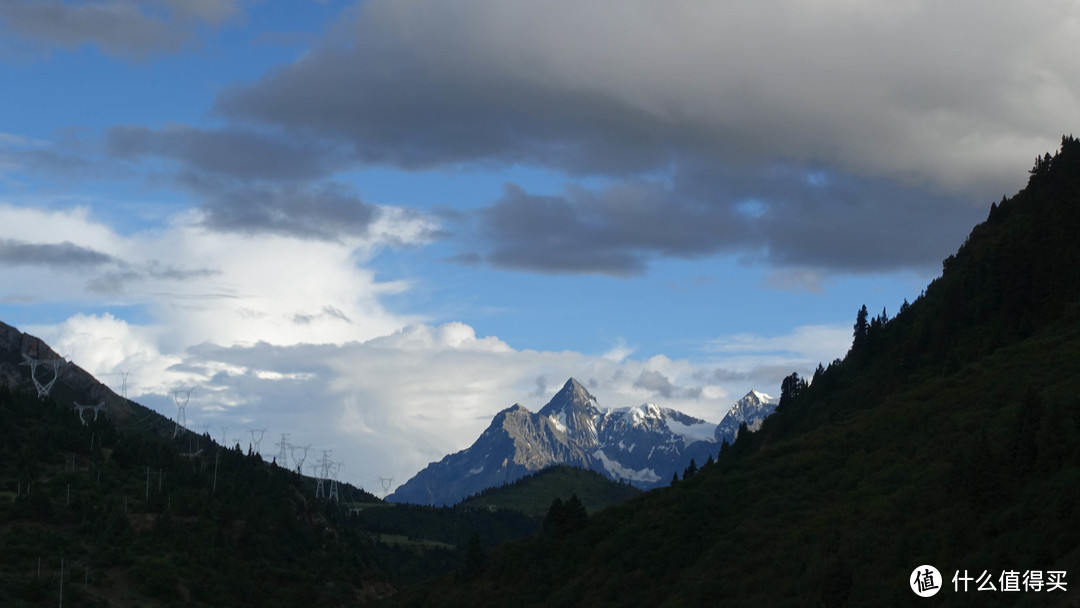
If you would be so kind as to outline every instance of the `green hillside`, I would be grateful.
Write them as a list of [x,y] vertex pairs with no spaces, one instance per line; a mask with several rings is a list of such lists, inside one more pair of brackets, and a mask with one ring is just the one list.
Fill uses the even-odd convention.
[[488,489],[459,503],[458,509],[501,510],[517,511],[539,519],[546,515],[553,501],[557,498],[565,501],[575,494],[589,513],[599,510],[641,494],[640,490],[628,484],[613,481],[596,472],[569,466],[554,466],[542,470],[507,485]]
[[[505,546],[473,578],[446,579],[395,598],[391,603],[422,606],[887,606],[917,602],[946,606],[1076,606],[1080,573],[1080,286],[1080,143],[1068,136],[1058,154],[1039,158],[1024,191],[993,206],[988,221],[978,226],[917,302],[901,305],[897,316],[858,314],[852,349],[845,359],[820,368],[810,384],[794,375],[785,381],[780,408],[757,433],[745,433],[712,464],[680,483],[594,515],[576,531]],[[1066,571],[1067,591],[993,592],[953,591],[952,577],[958,570],[978,578],[985,570],[998,588],[1005,573]],[[908,586],[913,569],[922,564],[936,565],[946,580],[934,599],[918,599]]]

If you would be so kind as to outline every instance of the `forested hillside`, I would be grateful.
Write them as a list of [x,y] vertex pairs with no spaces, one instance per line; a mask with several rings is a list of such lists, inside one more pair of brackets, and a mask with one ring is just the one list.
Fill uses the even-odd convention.
[[615,482],[594,471],[568,466],[553,466],[518,480],[512,484],[488,489],[459,503],[458,508],[466,510],[513,510],[535,517],[544,517],[555,499],[567,500],[576,495],[588,512],[593,512],[624,501],[632,497],[640,495],[642,491],[627,483]]
[[222,449],[206,435],[161,433],[160,416],[132,404],[146,418],[127,418],[122,432],[103,414],[95,421],[88,411],[83,424],[77,410],[33,393],[0,387],[0,606],[56,606],[62,596],[66,606],[348,606],[366,603],[393,593],[397,587],[463,569],[470,542],[481,552],[507,539],[521,538],[539,530],[540,520],[514,511],[436,509],[390,505],[346,483],[338,487],[339,500],[316,498],[316,480],[266,462],[238,446]]
[[[757,433],[744,433],[710,465],[675,485],[590,517],[578,530],[505,547],[470,579],[445,579],[392,600],[404,606],[525,606],[850,606],[893,605],[916,600],[907,581],[916,565],[934,564],[946,578],[935,605],[1069,605],[1077,599],[1074,579],[1080,570],[1080,300],[1080,141],[1066,136],[1057,155],[1038,157],[1025,190],[992,206],[989,217],[944,264],[944,271],[914,303],[901,303],[895,317],[858,310],[849,355],[820,368],[810,381],[794,375],[784,382],[780,406]],[[1015,591],[953,591],[952,576],[966,571],[974,578],[985,572],[1000,590],[1005,573],[1066,571],[1066,590]]]
[[[375,565],[373,541],[356,527],[345,525],[347,514],[340,505],[312,499],[304,478],[235,449],[219,449],[200,437],[205,457],[184,457],[172,444],[145,434],[119,433],[105,417],[84,426],[71,408],[29,394],[0,389],[0,552],[0,606],[56,605],[61,591],[60,572],[63,567],[65,602],[72,606],[131,605],[137,601],[151,605],[248,606],[346,605],[392,592],[388,575]],[[374,497],[349,488],[348,501],[374,501]]]

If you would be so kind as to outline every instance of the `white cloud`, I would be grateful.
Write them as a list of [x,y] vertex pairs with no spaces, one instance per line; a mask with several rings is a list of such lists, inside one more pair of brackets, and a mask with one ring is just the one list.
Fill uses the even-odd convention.
[[620,337],[614,346],[606,352],[604,353],[603,357],[614,362],[619,363],[631,355],[636,350],[632,347],[628,346],[624,338]]
[[[346,463],[345,480],[377,490],[377,478],[393,476],[399,485],[425,465],[473,443],[497,411],[519,402],[536,412],[569,377],[577,377],[598,397],[601,407],[622,407],[651,401],[717,422],[733,402],[752,387],[776,393],[780,378],[795,369],[808,374],[813,356],[800,348],[822,348],[813,341],[830,333],[822,328],[800,328],[787,337],[758,338],[744,335],[717,340],[719,355],[705,361],[674,360],[660,354],[643,360],[586,355],[578,352],[518,350],[493,336],[478,337],[470,326],[455,321],[438,326],[415,324],[373,339],[335,344],[243,344],[228,346],[206,343],[166,350],[163,330],[134,326],[109,316],[77,315],[56,326],[30,328],[76,362],[119,391],[121,371],[130,371],[129,392],[172,418],[171,390],[181,386],[197,389],[186,415],[191,429],[209,428],[216,439],[222,427],[229,427],[229,440],[249,441],[247,428],[267,428],[269,438],[289,432],[291,444],[332,450],[332,458]],[[268,458],[278,451],[264,440],[261,451]],[[782,353],[775,353],[781,343],[791,344]]]
[[31,244],[70,244],[111,256],[115,261],[78,274],[62,267],[46,269],[9,265],[0,267],[0,278],[4,286],[0,297],[106,305],[119,304],[144,306],[166,330],[163,335],[165,349],[174,350],[209,339],[221,344],[265,342],[282,345],[301,342],[340,343],[383,335],[418,319],[393,315],[380,304],[379,297],[407,289],[405,282],[377,282],[372,271],[359,265],[382,246],[423,243],[434,224],[422,215],[389,210],[367,237],[340,242],[307,241],[272,234],[242,235],[215,232],[201,228],[197,211],[176,217],[169,225],[146,233],[123,236],[93,218],[85,207],[50,211],[0,204],[0,237]]
[[181,357],[175,354],[166,355],[161,353],[158,347],[163,331],[159,328],[133,325],[106,313],[99,316],[95,315],[76,314],[59,324],[48,326],[30,326],[19,329],[41,338],[63,357],[83,368],[120,394],[125,383],[122,373],[127,373],[126,394],[130,397],[156,392],[162,394],[189,379],[186,374],[170,371],[170,367],[181,362]]
[[[186,415],[191,429],[230,427],[227,438],[247,440],[248,428],[268,428],[270,437],[289,432],[292,444],[333,450],[332,458],[346,463],[345,479],[375,490],[377,477],[392,477],[400,484],[429,462],[470,445],[498,411],[518,401],[537,411],[569,377],[577,377],[598,397],[603,408],[655,402],[718,422],[732,402],[751,388],[775,391],[781,378],[795,368],[804,373],[847,350],[847,329],[804,326],[785,336],[740,335],[714,340],[700,360],[674,359],[661,354],[637,360],[622,339],[606,353],[520,350],[494,336],[477,336],[473,327],[456,321],[434,326],[386,310],[381,297],[408,288],[408,284],[378,282],[362,263],[384,242],[423,242],[422,218],[394,217],[384,230],[372,230],[367,241],[339,242],[307,241],[284,236],[223,233],[201,229],[194,211],[151,233],[121,236],[83,210],[43,211],[0,206],[0,238],[18,235],[30,242],[66,242],[104,252],[119,262],[97,273],[116,275],[108,293],[71,278],[52,282],[42,274],[22,276],[26,286],[10,281],[21,269],[0,268],[0,298],[29,293],[52,301],[133,304],[145,309],[153,321],[139,325],[109,314],[76,314],[59,324],[26,328],[118,391],[127,371],[129,395],[173,417],[172,390],[182,387],[197,389]],[[261,451],[268,456],[276,452],[265,440]]]
[[852,330],[849,326],[811,325],[795,328],[790,334],[768,337],[747,333],[737,334],[709,341],[705,347],[706,352],[716,353],[736,369],[746,369],[765,362],[774,363],[781,361],[793,366],[814,367],[819,363],[827,364],[846,353],[850,346],[852,338]]

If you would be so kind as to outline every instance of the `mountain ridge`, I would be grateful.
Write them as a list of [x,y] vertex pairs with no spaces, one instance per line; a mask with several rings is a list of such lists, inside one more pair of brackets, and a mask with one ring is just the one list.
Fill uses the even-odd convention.
[[[535,414],[518,403],[497,413],[490,424],[471,446],[430,464],[386,498],[390,501],[438,505],[453,504],[486,488],[508,483],[548,466],[562,464],[596,471],[615,481],[627,481],[640,488],[647,489],[663,485],[692,462],[703,463],[719,450],[724,434],[717,435],[719,427],[714,423],[650,403],[630,407],[600,408],[597,400],[576,378],[572,378]],[[742,421],[756,425],[769,412],[737,406],[756,394],[752,391],[727,413],[724,420],[735,420],[735,430]],[[750,419],[738,418],[750,414]]]

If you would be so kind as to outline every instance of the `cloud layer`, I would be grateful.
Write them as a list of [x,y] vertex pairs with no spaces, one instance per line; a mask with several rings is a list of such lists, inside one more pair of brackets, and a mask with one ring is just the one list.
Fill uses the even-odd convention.
[[1052,146],[1076,110],[1078,66],[1068,51],[1080,28],[1076,3],[1060,0],[1034,8],[1007,2],[907,3],[886,5],[870,2],[807,3],[790,0],[724,3],[684,0],[661,5],[643,0],[580,3],[571,1],[471,0],[456,2],[375,0],[356,6],[321,43],[296,62],[272,71],[256,83],[227,90],[218,100],[218,110],[236,119],[318,134],[348,144],[359,161],[414,168],[485,162],[542,164],[574,173],[623,174],[657,169],[692,157],[739,165],[781,162],[827,164],[845,172],[999,194],[1002,174],[1029,160],[1032,151]]
[[903,268],[934,268],[952,251],[974,224],[983,218],[985,211],[958,204],[955,200],[900,186],[892,182],[780,167],[739,175],[720,172],[677,175],[667,183],[629,179],[601,189],[569,188],[560,195],[534,195],[515,185],[507,186],[502,198],[474,215],[484,249],[469,252],[456,259],[469,263],[483,261],[499,267],[550,273],[592,273],[627,276],[645,273],[650,261],[661,257],[690,259],[720,254],[734,255],[775,268],[858,273],[887,272]]
[[[247,428],[268,429],[270,438],[288,432],[291,444],[333,450],[333,458],[346,462],[348,480],[374,490],[376,477],[392,477],[400,484],[431,461],[468,446],[486,427],[495,413],[519,401],[536,411],[572,376],[584,382],[606,408],[656,402],[716,422],[749,387],[775,392],[782,377],[795,370],[810,374],[820,355],[829,360],[847,347],[850,332],[845,328],[814,328],[814,345],[786,336],[767,338],[745,335],[725,342],[739,345],[708,361],[694,362],[657,356],[642,360],[627,357],[619,360],[569,351],[554,352],[518,350],[494,337],[478,337],[470,326],[454,322],[437,326],[413,323],[389,334],[361,342],[351,341],[338,344],[238,344],[226,347],[210,341],[174,351],[163,351],[160,330],[134,326],[107,316],[78,315],[57,326],[31,328],[76,362],[119,390],[124,370],[128,372],[129,394],[156,407],[168,416],[172,411],[169,396],[176,387],[197,390],[186,414],[191,429],[208,428],[216,439],[224,426],[231,429],[225,437],[248,444]],[[762,346],[777,342],[794,344],[783,353],[763,352]],[[276,452],[266,441],[261,451],[267,459]]]
[[[705,344],[699,359],[637,358],[623,342],[609,353],[521,350],[458,321],[434,325],[387,311],[381,298],[406,286],[376,282],[362,264],[372,243],[320,241],[271,234],[247,235],[205,230],[196,211],[176,217],[167,229],[121,237],[83,210],[46,212],[0,205],[0,278],[5,297],[24,295],[43,301],[135,304],[147,310],[147,322],[133,323],[109,314],[76,314],[57,324],[23,327],[119,391],[126,380],[127,394],[169,416],[174,410],[171,395],[177,389],[196,389],[186,414],[190,429],[206,429],[219,440],[219,428],[229,442],[251,440],[246,430],[268,428],[272,437],[289,432],[291,444],[334,450],[334,458],[346,461],[351,481],[374,489],[376,477],[394,476],[399,484],[429,462],[471,444],[497,411],[519,401],[536,410],[571,376],[583,381],[609,408],[655,402],[718,421],[732,402],[751,387],[774,392],[782,377],[797,369],[803,373],[847,350],[848,328],[803,328],[788,336],[736,336]],[[424,232],[403,218],[402,229],[370,230],[369,238],[386,244],[392,236],[408,243]],[[72,280],[53,281],[61,272],[72,272]],[[274,453],[268,440],[261,448],[268,458]],[[71,265],[75,261],[89,257],[94,264]]]
[[291,133],[301,141],[319,138],[329,159],[408,170],[540,166],[564,172],[570,179],[600,175],[611,181],[604,188],[568,184],[563,195],[537,196],[511,184],[502,198],[477,214],[484,247],[462,250],[457,260],[546,273],[640,274],[654,257],[692,258],[735,253],[776,266],[831,272],[872,272],[936,266],[995,199],[1016,189],[1033,152],[1051,149],[1080,107],[1080,67],[1069,50],[1080,31],[1080,7],[1064,0],[1034,8],[1007,3],[808,3],[795,1],[722,3],[686,0],[660,5],[642,0],[588,3],[475,0],[454,3],[376,0],[355,6],[309,53],[249,84],[228,88],[217,98],[216,111],[238,124]]
[[51,46],[73,49],[86,45],[95,45],[108,55],[141,60],[151,53],[177,51],[194,35],[198,24],[218,26],[237,14],[239,9],[235,0],[152,0],[146,3],[127,0],[102,0],[78,2],[66,2],[54,0],[8,0],[0,4],[0,31]]

